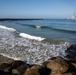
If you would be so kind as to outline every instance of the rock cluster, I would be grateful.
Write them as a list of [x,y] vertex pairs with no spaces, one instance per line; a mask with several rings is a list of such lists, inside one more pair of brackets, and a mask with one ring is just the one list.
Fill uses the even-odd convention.
[[51,59],[49,60],[51,61],[47,61],[45,62],[41,65],[31,65],[27,64],[24,62],[19,60],[7,63],[2,63],[0,66],[0,75],[76,75],[76,61],[68,61],[61,58],[55,58],[55,57]]
[[70,60],[76,59],[76,45],[71,45],[66,51],[67,55],[66,58],[72,59]]

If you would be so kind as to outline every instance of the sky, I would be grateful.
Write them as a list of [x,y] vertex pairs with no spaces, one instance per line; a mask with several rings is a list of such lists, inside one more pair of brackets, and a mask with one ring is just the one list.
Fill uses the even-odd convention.
[[76,12],[76,0],[0,0],[0,18],[67,18],[73,15],[74,12]]

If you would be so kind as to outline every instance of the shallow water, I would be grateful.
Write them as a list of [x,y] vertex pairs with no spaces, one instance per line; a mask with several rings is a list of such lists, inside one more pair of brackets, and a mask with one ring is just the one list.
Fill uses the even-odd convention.
[[[67,50],[67,49],[70,45],[70,43],[69,42],[65,42],[61,44],[51,44],[48,42],[43,42],[37,39],[31,39],[29,38],[23,37],[19,35],[21,33],[19,32],[15,29],[7,27],[0,25],[0,54],[9,58],[12,58],[16,60],[21,60],[25,61],[30,64],[39,64],[43,63],[43,62],[48,60],[53,57],[59,56],[64,57],[66,56],[65,50]],[[31,34],[30,36],[32,37]],[[37,36],[35,37],[37,38]]]

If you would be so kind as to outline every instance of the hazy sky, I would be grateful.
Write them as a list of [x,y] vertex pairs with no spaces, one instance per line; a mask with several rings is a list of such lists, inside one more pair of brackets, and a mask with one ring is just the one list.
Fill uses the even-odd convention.
[[76,0],[0,0],[0,18],[6,18],[4,17],[9,18],[11,17],[16,18],[65,18],[69,17],[73,15],[73,12],[76,12]]

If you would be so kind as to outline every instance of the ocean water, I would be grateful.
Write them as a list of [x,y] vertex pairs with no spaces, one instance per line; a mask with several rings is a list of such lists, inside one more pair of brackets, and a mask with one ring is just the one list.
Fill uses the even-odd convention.
[[72,43],[76,43],[76,21],[75,20],[71,20],[57,19],[45,19],[43,20],[25,20],[21,21],[23,20],[19,21],[9,21],[11,20],[7,21],[2,21],[1,23],[0,21],[1,25],[13,28],[17,30],[19,32],[25,33],[28,34],[35,36],[39,36],[40,37],[52,39],[61,40],[67,41]]
[[[43,63],[43,62],[48,60],[53,57],[57,56],[64,57],[68,54],[66,52],[65,54],[65,49],[66,51],[68,47],[72,44],[76,44],[76,22],[75,20],[71,20],[57,19],[46,19],[42,20],[27,20],[11,21],[12,20],[4,21],[0,21],[0,54],[1,54],[10,58],[12,58],[16,60],[22,60],[28,62],[26,63],[35,64],[39,64]],[[53,39],[54,40],[58,40],[57,41],[56,43],[53,43]],[[46,42],[45,41],[46,39],[48,39],[50,40]],[[52,40],[50,43],[49,41],[51,40]]]

